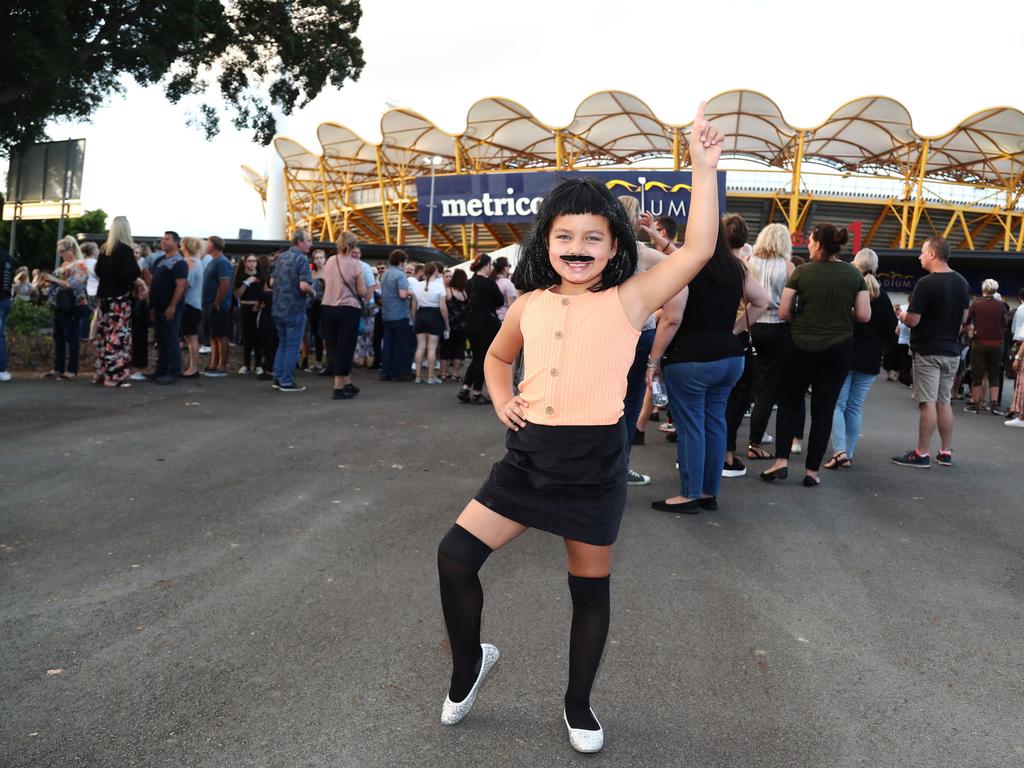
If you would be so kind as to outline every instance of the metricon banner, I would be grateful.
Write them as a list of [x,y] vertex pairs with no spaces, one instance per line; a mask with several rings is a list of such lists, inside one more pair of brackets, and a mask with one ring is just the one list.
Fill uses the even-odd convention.
[[[596,170],[577,171],[546,171],[434,176],[431,194],[431,176],[416,178],[419,223],[427,225],[433,205],[433,224],[523,223],[532,221],[545,194],[560,180],[579,177],[590,177],[598,180],[617,196],[627,195],[639,199],[642,210],[649,211],[656,217],[671,216],[681,225],[685,223],[689,212],[693,176],[690,171],[666,171]],[[719,211],[725,212],[725,171],[718,171]]]

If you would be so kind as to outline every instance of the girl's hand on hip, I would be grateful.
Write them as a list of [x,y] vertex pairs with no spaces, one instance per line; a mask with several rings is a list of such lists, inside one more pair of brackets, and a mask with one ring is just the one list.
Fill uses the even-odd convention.
[[705,118],[704,113],[706,102],[702,101],[699,106],[692,127],[689,145],[691,164],[694,168],[700,167],[713,169],[717,167],[722,151],[724,140],[724,135],[710,124]]
[[496,408],[496,412],[499,419],[505,426],[514,431],[516,431],[526,426],[525,416],[525,412],[528,406],[526,402],[516,396],[511,399],[501,406]]

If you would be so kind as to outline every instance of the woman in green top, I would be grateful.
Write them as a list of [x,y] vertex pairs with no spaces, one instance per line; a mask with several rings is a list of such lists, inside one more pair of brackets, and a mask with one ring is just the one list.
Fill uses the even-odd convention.
[[812,390],[810,413],[811,419],[803,485],[810,487],[820,484],[818,472],[830,436],[833,408],[852,363],[854,322],[867,322],[871,315],[869,294],[863,277],[857,269],[837,257],[848,238],[847,230],[837,228],[830,224],[820,224],[813,229],[808,244],[810,260],[796,269],[788,279],[780,301],[779,314],[781,319],[792,323],[791,335],[793,346],[781,386],[776,440],[777,450],[775,464],[759,476],[768,482],[788,476],[789,454],[799,407],[809,386]]

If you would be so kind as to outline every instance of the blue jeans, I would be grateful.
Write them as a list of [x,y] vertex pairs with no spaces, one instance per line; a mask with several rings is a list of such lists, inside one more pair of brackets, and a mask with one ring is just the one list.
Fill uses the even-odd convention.
[[162,310],[155,311],[154,328],[154,335],[157,347],[157,362],[153,374],[158,378],[178,378],[181,373],[181,355],[179,343],[181,320],[183,312],[180,308],[184,306],[181,302],[171,321],[166,320]]
[[847,376],[842,386],[834,409],[831,435],[834,452],[844,451],[852,460],[861,427],[863,405],[870,389],[876,379],[876,375],[852,371]]
[[293,315],[284,317],[274,316],[274,322],[278,335],[278,345],[273,367],[273,377],[279,384],[287,386],[294,384],[294,373],[298,360],[307,318],[305,308],[301,312]]
[[652,349],[656,329],[649,329],[641,332],[637,343],[634,361],[627,375],[627,390],[624,402],[624,414],[627,430],[627,452],[631,449],[637,428],[636,423],[642,408],[647,388],[646,383],[646,374],[648,358]]
[[412,359],[409,341],[411,327],[407,318],[383,322],[381,354],[381,365],[380,374],[382,378],[405,376],[410,374]]
[[698,498],[703,494],[718,496],[727,442],[726,405],[731,391],[743,372],[744,359],[741,355],[715,361],[674,363],[664,366],[663,373],[677,434],[677,454],[680,478],[680,495],[690,499]]
[[8,357],[6,341],[6,319],[11,307],[12,299],[5,298],[0,301],[0,372],[7,372],[8,362]]

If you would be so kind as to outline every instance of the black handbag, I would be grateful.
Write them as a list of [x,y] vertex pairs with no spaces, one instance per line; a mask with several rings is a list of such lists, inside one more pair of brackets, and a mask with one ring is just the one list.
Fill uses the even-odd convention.
[[73,289],[69,288],[60,288],[57,292],[55,298],[55,307],[56,311],[64,313],[70,313],[74,312],[76,305],[76,298]]

